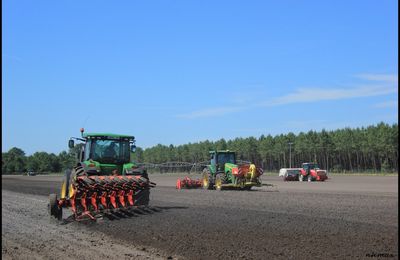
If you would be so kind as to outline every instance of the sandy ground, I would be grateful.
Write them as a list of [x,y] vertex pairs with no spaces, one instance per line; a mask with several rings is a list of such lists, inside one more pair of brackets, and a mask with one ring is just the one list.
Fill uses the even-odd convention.
[[[101,258],[140,259],[238,259],[342,259],[355,258],[362,259],[380,255],[387,259],[398,259],[398,176],[334,176],[326,182],[301,183],[297,182],[284,182],[277,176],[263,176],[263,182],[268,184],[250,191],[205,191],[200,189],[186,190],[176,190],[174,186],[178,176],[155,174],[149,177],[158,185],[151,193],[150,209],[145,211],[136,211],[129,215],[122,214],[113,219],[105,218],[93,223],[66,221],[59,223],[49,218],[47,211],[48,193],[59,192],[61,177],[53,176],[2,176],[2,257],[9,259],[78,259]],[[68,218],[70,211],[64,210],[64,218]]]

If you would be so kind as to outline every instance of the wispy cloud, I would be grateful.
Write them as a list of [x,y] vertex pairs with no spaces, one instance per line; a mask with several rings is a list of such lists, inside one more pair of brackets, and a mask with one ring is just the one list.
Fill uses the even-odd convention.
[[182,114],[176,115],[176,117],[180,118],[189,119],[193,119],[203,117],[211,117],[220,116],[224,115],[243,110],[246,108],[242,107],[236,106],[231,106],[229,107],[221,107],[204,109]]
[[387,101],[375,104],[374,107],[379,108],[394,108],[398,107],[398,101],[390,100],[391,101]]
[[[392,94],[398,92],[398,76],[395,74],[358,74],[354,77],[367,81],[366,83],[360,84],[353,87],[327,88],[300,88],[291,93],[278,97],[273,98],[259,103],[252,102],[252,105],[248,104],[247,106],[233,106],[235,105],[213,108],[208,108],[183,114],[177,115],[178,118],[191,119],[203,117],[210,117],[221,116],[235,112],[242,111],[246,109],[255,108],[277,106],[298,103],[307,103],[331,100],[338,100],[386,95]],[[377,104],[378,106],[383,107],[393,106],[392,102],[383,104]]]
[[260,106],[274,106],[295,103],[306,103],[330,100],[337,100],[384,95],[395,93],[398,91],[397,84],[398,76],[394,74],[357,74],[355,77],[374,82],[374,84],[365,84],[349,88],[304,88],[298,89],[292,93],[261,103]]
[[397,83],[398,81],[398,75],[394,74],[357,74],[359,75],[354,75],[358,78],[370,81],[378,81],[392,83]]
[[276,98],[271,100],[267,102],[262,103],[261,106],[273,106],[289,104],[294,103],[306,103],[329,100],[337,100],[354,98],[376,96],[380,95],[384,95],[394,93],[397,91],[397,87],[389,86],[373,85],[375,86],[363,86],[352,88],[333,88],[329,89],[319,88],[305,88],[299,89],[294,92],[281,97]]

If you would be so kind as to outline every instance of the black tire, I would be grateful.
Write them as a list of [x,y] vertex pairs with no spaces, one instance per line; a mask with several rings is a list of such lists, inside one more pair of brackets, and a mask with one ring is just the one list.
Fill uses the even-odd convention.
[[222,184],[225,184],[226,182],[227,177],[225,172],[222,172],[218,173],[220,176]]
[[134,206],[148,206],[150,201],[150,190],[148,189],[143,189],[145,190],[141,190],[135,194],[134,199],[135,197]]
[[205,168],[203,171],[202,178],[202,188],[206,190],[209,190],[213,188],[213,184],[211,175],[209,170],[207,169],[209,168]]
[[70,180],[69,182],[70,184],[74,182],[77,176],[79,176],[86,175],[86,174],[83,167],[81,166],[76,166],[78,167],[74,167],[71,172],[70,176]]
[[58,202],[57,195],[55,194],[50,194],[49,197],[49,203],[48,208],[50,216],[52,216],[57,219],[60,220],[62,220],[62,208],[58,206]]

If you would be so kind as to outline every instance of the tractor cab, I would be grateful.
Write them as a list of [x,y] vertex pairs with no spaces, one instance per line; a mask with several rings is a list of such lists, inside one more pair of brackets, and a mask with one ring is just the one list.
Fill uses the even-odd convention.
[[[83,146],[78,156],[78,164],[84,167],[86,172],[91,175],[103,175],[128,174],[137,168],[136,165],[130,162],[131,152],[135,151],[135,136],[120,135],[107,133],[84,133],[81,129],[82,138],[72,138],[83,142]],[[71,137],[69,141],[69,147],[74,148],[74,142]]]
[[127,137],[113,137],[109,135],[107,136],[88,134],[87,136],[87,140],[84,147],[83,154],[83,161],[89,160],[91,159],[98,162],[106,164],[122,164],[130,162],[131,144],[134,139]]
[[319,168],[318,164],[314,163],[304,163],[303,162],[302,167],[306,172],[310,172],[310,170],[319,169]]
[[236,164],[236,160],[235,153],[228,150],[222,150],[220,151],[210,151],[211,157],[211,167],[215,169],[217,170],[215,171],[224,171],[225,164],[228,163],[232,164]]

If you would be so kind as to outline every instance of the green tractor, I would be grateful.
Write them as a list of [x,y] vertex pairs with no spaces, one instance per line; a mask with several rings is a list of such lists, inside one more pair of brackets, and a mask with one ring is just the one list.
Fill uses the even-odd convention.
[[250,190],[254,186],[261,186],[261,179],[260,177],[263,173],[263,169],[258,167],[251,163],[238,165],[236,160],[236,156],[235,152],[227,150],[217,150],[215,151],[210,151],[211,159],[210,157],[211,163],[203,170],[202,183],[203,189],[212,189],[221,190],[227,188],[232,188],[246,190]]
[[94,215],[106,211],[123,209],[140,206],[146,206],[149,204],[150,188],[155,186],[155,183],[150,182],[147,171],[130,160],[131,152],[135,152],[135,139],[133,136],[104,133],[84,133],[83,127],[81,130],[81,138],[71,138],[68,144],[69,148],[75,148],[74,139],[83,142],[82,148],[78,154],[78,162],[72,169],[66,171],[62,184],[60,198],[55,194],[50,194],[49,212],[54,218],[62,219],[62,208],[67,207],[71,208],[77,220],[85,216],[95,219]]

